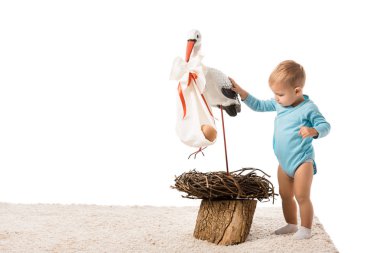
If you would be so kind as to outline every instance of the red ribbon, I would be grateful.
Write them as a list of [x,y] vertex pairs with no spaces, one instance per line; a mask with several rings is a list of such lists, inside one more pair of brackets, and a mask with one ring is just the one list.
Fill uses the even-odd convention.
[[[186,114],[186,104],[182,89],[181,85],[179,82],[178,89],[179,95],[183,109],[183,119],[185,118]],[[196,81],[197,77],[198,77],[196,73],[191,73],[190,71],[187,86],[187,87],[190,86],[192,80],[194,81],[195,85],[195,86],[198,90],[200,93],[200,91],[196,83]],[[203,100],[211,116],[213,117],[212,111],[211,111],[205,98],[202,93],[201,95]]]

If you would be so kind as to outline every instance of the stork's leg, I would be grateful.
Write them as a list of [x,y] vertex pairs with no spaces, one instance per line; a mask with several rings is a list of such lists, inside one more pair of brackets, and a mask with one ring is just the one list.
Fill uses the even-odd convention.
[[196,155],[201,152],[204,157],[204,155],[203,150],[207,148],[207,146],[202,148],[201,146],[196,152],[193,152],[193,153],[189,155],[188,159],[190,159],[191,156],[194,155],[194,159],[196,159]]

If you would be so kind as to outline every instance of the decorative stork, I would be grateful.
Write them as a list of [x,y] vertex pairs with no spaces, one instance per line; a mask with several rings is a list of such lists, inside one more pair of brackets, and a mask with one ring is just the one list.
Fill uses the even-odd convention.
[[[236,116],[241,110],[241,105],[237,94],[232,89],[232,84],[227,76],[219,70],[209,67],[203,65],[205,70],[206,86],[203,94],[211,106],[218,107],[222,106],[229,116]],[[199,57],[200,53],[202,38],[201,33],[197,30],[191,30],[188,35],[188,39],[187,54],[190,59]]]
[[[215,142],[217,134],[214,118],[210,106],[221,108],[225,149],[226,152],[226,147],[223,114],[223,109],[231,116],[235,116],[241,111],[241,105],[238,96],[232,89],[232,84],[226,75],[214,68],[204,66],[201,62],[203,57],[200,52],[202,37],[198,30],[191,30],[188,35],[186,54],[185,60],[179,57],[174,60],[170,78],[179,81],[178,88],[179,99],[178,101],[179,107],[177,122],[177,133],[181,141],[190,146],[199,148],[195,155],[207,146],[211,145]],[[227,153],[226,154],[226,163],[228,172]]]

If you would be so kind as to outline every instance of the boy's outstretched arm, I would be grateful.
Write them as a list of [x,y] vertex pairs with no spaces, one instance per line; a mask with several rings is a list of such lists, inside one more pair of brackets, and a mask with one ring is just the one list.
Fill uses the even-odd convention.
[[248,96],[248,92],[246,91],[241,87],[230,77],[229,78],[230,82],[231,80],[232,86],[232,90],[239,94],[241,99],[242,100],[244,101],[247,97]]
[[274,99],[268,100],[260,100],[256,98],[251,95],[237,84],[233,79],[229,77],[230,80],[232,84],[233,85],[232,90],[239,94],[243,102],[254,111],[264,112],[269,111],[276,111],[275,103]]

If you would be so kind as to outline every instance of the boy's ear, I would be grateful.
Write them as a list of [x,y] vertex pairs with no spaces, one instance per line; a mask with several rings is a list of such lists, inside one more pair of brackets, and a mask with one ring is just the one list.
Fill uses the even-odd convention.
[[297,95],[300,94],[301,91],[301,87],[297,87],[296,86],[295,91]]

